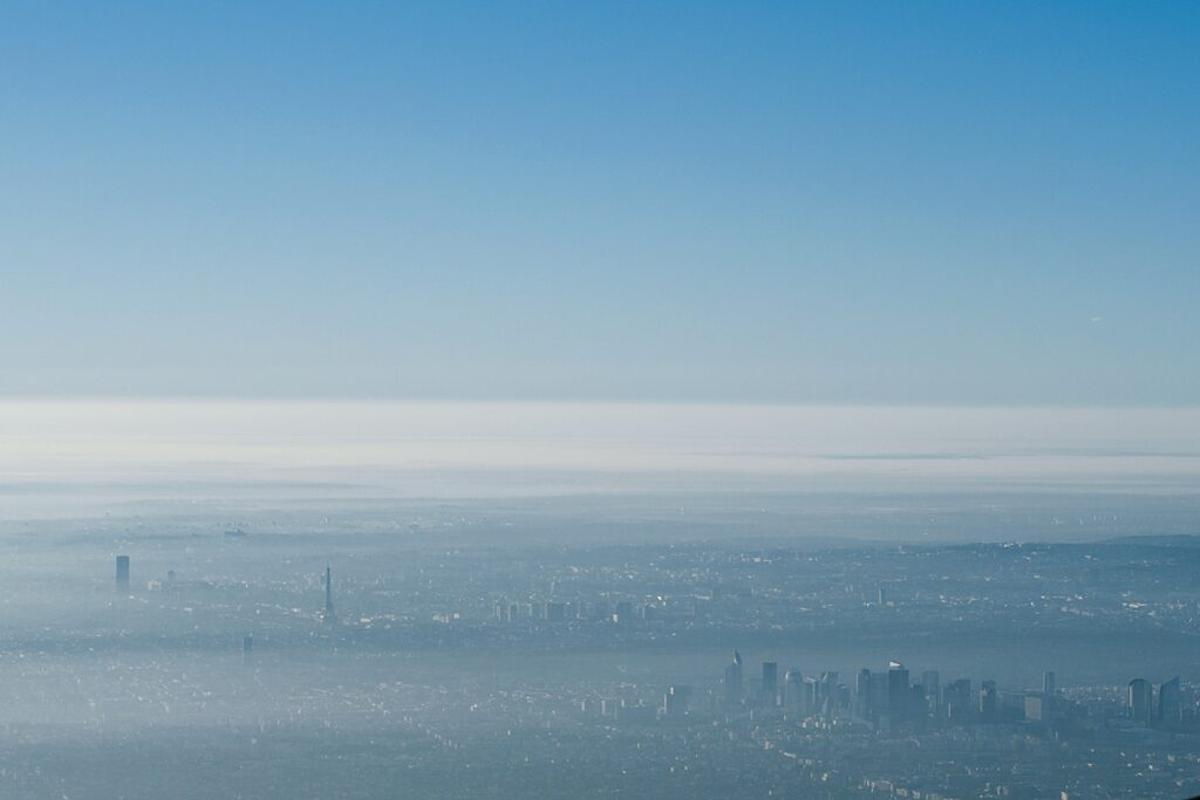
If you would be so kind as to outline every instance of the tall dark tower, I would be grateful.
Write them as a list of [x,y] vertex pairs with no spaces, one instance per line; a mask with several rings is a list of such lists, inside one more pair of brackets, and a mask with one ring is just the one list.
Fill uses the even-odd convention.
[[331,568],[327,565],[324,578],[325,592],[325,604],[323,614],[324,621],[329,622],[334,622],[334,607],[332,597]]
[[889,723],[892,731],[897,730],[905,725],[908,721],[912,695],[910,685],[908,669],[899,661],[890,661],[887,679],[887,699]]
[[765,706],[772,707],[776,705],[778,692],[778,667],[777,662],[771,661],[764,661],[762,664],[762,678],[760,694],[760,703]]
[[733,661],[726,667],[724,677],[725,702],[727,706],[734,707],[741,704],[743,697],[743,663],[739,652],[735,650],[733,656]]
[[130,587],[130,557],[126,555],[118,555],[116,558],[116,586],[119,591],[128,591]]
[[1056,692],[1056,679],[1055,672],[1051,671],[1046,671],[1043,676],[1043,688],[1042,692],[1043,700],[1043,712],[1046,718],[1052,718],[1053,714]]

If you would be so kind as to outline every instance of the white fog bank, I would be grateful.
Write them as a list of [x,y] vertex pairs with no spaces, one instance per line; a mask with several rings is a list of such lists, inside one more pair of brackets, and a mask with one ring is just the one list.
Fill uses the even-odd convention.
[[490,403],[106,401],[7,401],[0,404],[0,492],[11,515],[64,511],[71,505],[159,499],[209,500],[227,497],[464,498],[629,492],[979,491],[1005,488],[1190,493],[1200,486],[1200,409],[969,408]]

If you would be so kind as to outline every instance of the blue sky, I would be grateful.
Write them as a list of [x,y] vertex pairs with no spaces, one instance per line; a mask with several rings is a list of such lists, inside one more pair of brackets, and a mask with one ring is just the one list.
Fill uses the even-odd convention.
[[989,404],[1200,404],[1200,267],[1200,5],[1193,3],[218,3],[12,3],[0,7],[0,395],[290,396]]

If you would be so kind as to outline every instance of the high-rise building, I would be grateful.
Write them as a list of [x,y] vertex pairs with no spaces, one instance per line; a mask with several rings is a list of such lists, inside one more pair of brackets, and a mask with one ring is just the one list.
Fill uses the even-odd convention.
[[999,721],[999,700],[997,686],[995,681],[987,680],[982,682],[980,687],[978,712],[980,721],[986,723],[994,723]]
[[249,663],[252,661],[253,653],[253,635],[247,635],[243,636],[242,645],[243,662]]
[[1149,682],[1137,677],[1128,684],[1128,691],[1127,704],[1131,718],[1136,722],[1149,725],[1151,719],[1152,696],[1153,688]]
[[1043,719],[1050,719],[1053,714],[1055,702],[1056,688],[1056,676],[1054,671],[1046,671],[1043,675],[1042,697],[1041,710]]
[[872,714],[872,721],[878,724],[887,720],[889,687],[888,682],[888,673],[883,671],[877,671],[871,673],[870,691]]
[[331,567],[327,565],[324,578],[325,600],[323,615],[323,619],[327,622],[333,622],[335,618],[334,607],[332,596]]
[[928,716],[926,696],[923,684],[915,683],[910,686],[907,713],[908,723],[918,729],[923,729]]
[[792,666],[784,675],[783,702],[784,706],[790,714],[802,715],[808,712],[804,699],[804,676],[798,668]]
[[762,664],[762,677],[760,695],[760,704],[767,706],[772,706],[776,705],[778,693],[778,667],[777,662],[771,661],[764,661]]
[[1182,705],[1181,701],[1180,678],[1177,676],[1159,685],[1158,720],[1163,727],[1170,728],[1178,726],[1181,722]]
[[890,727],[894,730],[904,725],[908,721],[911,692],[910,687],[909,671],[898,661],[890,661],[887,678],[887,710]]
[[953,681],[947,685],[943,693],[943,713],[945,718],[957,724],[964,724],[970,721],[972,714],[971,680],[963,678]]
[[939,671],[935,670],[926,670],[922,675],[922,687],[924,695],[924,701],[926,712],[935,719],[940,719],[941,692]]
[[726,706],[736,706],[742,704],[743,694],[743,662],[739,652],[735,650],[733,656],[733,661],[725,668],[724,679],[724,692]]
[[860,719],[867,720],[874,719],[873,706],[871,694],[871,670],[864,668],[858,672],[855,687],[855,713]]
[[116,585],[119,591],[128,591],[130,587],[130,557],[126,555],[118,555],[116,558]]
[[817,705],[818,712],[827,719],[831,719],[836,715],[840,702],[838,687],[838,671],[827,671],[822,673],[820,684],[820,694]]

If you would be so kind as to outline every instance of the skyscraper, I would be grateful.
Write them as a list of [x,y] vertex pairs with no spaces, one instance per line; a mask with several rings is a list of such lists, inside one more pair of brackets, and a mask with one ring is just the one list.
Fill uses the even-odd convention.
[[244,663],[249,663],[252,661],[253,653],[253,635],[247,635],[243,636],[242,647],[243,659]]
[[889,666],[887,684],[887,708],[890,728],[894,730],[904,725],[909,717],[908,713],[911,695],[909,680],[909,672],[900,661],[890,661]]
[[785,672],[783,692],[783,703],[788,712],[794,714],[803,714],[807,712],[804,700],[804,677],[800,669],[793,667]]
[[820,684],[820,695],[818,703],[818,712],[828,719],[832,719],[836,715],[839,704],[838,681],[838,671],[827,671],[822,673]]
[[729,706],[736,706],[741,704],[743,696],[743,677],[742,658],[739,652],[735,650],[733,656],[733,661],[726,667],[724,677],[725,703]]
[[948,684],[943,694],[943,711],[946,718],[957,724],[967,723],[971,718],[972,713],[971,702],[971,680],[963,678],[955,680]]
[[1131,719],[1142,724],[1149,724],[1151,720],[1152,695],[1153,689],[1149,682],[1140,678],[1135,678],[1128,685],[1128,693],[1127,704]]
[[871,670],[864,668],[858,672],[855,688],[855,712],[858,717],[864,720],[873,719],[873,707],[871,695]]
[[941,693],[939,672],[935,670],[926,670],[922,676],[922,687],[924,696],[925,712],[936,719],[940,717]]
[[1041,709],[1043,719],[1050,719],[1053,713],[1054,707],[1056,688],[1056,679],[1055,672],[1051,671],[1046,671],[1043,675],[1042,700]]
[[325,594],[325,604],[323,614],[323,619],[327,622],[333,622],[335,618],[332,596],[331,567],[327,565],[325,572],[324,582]]
[[771,661],[764,661],[762,665],[762,677],[760,701],[762,705],[769,706],[775,706],[778,693],[778,667],[777,662]]
[[997,686],[994,680],[986,680],[981,683],[979,697],[979,717],[981,722],[992,723],[999,721],[999,700]]
[[118,555],[116,558],[116,585],[119,591],[128,591],[130,587],[130,557],[126,555]]
[[1163,727],[1170,728],[1180,725],[1182,708],[1179,675],[1161,684],[1159,688],[1158,713],[1158,721]]

